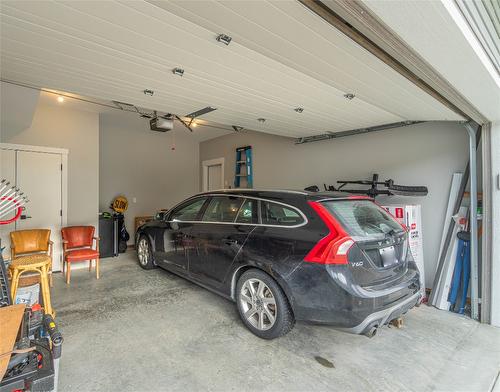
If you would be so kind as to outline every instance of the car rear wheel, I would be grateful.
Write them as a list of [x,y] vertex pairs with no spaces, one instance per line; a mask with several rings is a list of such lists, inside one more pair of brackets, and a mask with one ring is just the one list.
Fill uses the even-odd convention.
[[236,290],[236,300],[239,313],[244,323],[251,332],[260,337],[266,339],[273,339],[285,335],[293,328],[295,321],[291,308],[285,295],[275,280],[265,273],[258,270],[249,270],[242,274],[237,284]]
[[144,269],[151,269],[155,267],[153,260],[153,256],[152,249],[149,239],[143,234],[139,239],[137,246],[137,255],[140,266]]

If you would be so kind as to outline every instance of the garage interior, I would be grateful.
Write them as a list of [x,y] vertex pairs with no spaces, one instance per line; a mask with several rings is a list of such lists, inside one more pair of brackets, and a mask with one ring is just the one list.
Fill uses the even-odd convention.
[[[463,1],[402,2],[325,0],[275,1],[4,1],[0,2],[1,121],[0,130],[0,177],[25,193],[27,200],[19,219],[7,222],[16,212],[1,218],[0,233],[3,260],[12,262],[10,232],[29,229],[50,229],[53,253],[50,295],[56,322],[64,340],[55,388],[62,391],[127,390],[326,390],[499,391],[500,385],[500,9],[497,1]],[[288,335],[270,341],[256,338],[242,323],[233,302],[160,268],[144,271],[137,262],[135,232],[139,226],[196,193],[235,188],[301,190],[311,186],[338,188],[337,181],[370,180],[375,173],[398,184],[428,187],[426,196],[380,195],[375,201],[383,206],[419,206],[418,234],[426,301],[403,316],[400,324],[382,327],[372,339],[326,326],[299,322]],[[70,226],[93,226],[100,241],[99,280],[86,263],[65,263],[61,229]],[[459,227],[470,232],[470,282],[464,314],[448,311],[450,304],[443,287],[453,277]],[[128,200],[123,220],[130,237],[122,251],[105,258],[106,235],[101,222],[118,196]],[[251,145],[251,172],[241,175],[237,149]],[[20,289],[44,289],[36,274],[20,282]],[[71,265],[71,283],[62,271],[65,264]]]

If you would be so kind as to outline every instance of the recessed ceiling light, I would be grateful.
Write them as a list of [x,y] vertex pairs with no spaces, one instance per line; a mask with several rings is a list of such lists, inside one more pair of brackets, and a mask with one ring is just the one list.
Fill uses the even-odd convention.
[[344,97],[345,98],[349,100],[351,100],[356,96],[352,93],[347,93],[343,95]]
[[175,75],[180,76],[182,77],[184,73],[184,70],[180,68],[177,67],[172,70],[172,71]]
[[259,118],[256,120],[262,123],[263,123],[267,120],[264,118]]
[[145,89],[144,91],[143,89],[143,93],[148,96],[152,96],[154,95],[154,91],[149,89]]
[[305,110],[303,108],[299,107],[295,108],[294,111],[296,111],[297,113],[301,113]]
[[58,95],[57,100],[59,103],[63,103],[64,102],[64,98],[63,96],[59,96]]
[[219,42],[221,42],[225,44],[225,45],[229,45],[232,39],[230,36],[223,34],[219,34],[216,39]]

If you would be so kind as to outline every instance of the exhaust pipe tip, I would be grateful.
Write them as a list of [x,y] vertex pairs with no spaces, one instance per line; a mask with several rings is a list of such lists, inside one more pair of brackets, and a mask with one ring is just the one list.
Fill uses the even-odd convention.
[[364,334],[369,338],[373,338],[377,333],[378,329],[378,325],[373,325],[368,328]]

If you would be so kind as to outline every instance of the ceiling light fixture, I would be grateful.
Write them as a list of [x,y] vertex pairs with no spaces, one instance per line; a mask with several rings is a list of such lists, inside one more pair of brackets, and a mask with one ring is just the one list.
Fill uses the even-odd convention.
[[194,122],[191,122],[190,126],[193,127],[193,128],[198,126],[197,122],[193,121]]
[[256,120],[262,123],[263,123],[267,120],[264,118],[259,118]]
[[351,93],[347,93],[343,95],[344,97],[345,98],[349,100],[352,100],[355,96],[355,94]]
[[219,34],[216,39],[219,42],[221,42],[225,44],[226,46],[229,45],[232,39],[230,36],[223,34]]
[[143,93],[148,96],[152,96],[154,95],[154,91],[149,89],[145,89],[144,91],[143,89]]
[[59,103],[63,103],[64,102],[64,98],[63,96],[59,96],[58,95],[57,100]]
[[182,69],[177,67],[172,70],[172,71],[174,75],[180,76],[182,77],[184,73],[184,69]]
[[298,113],[301,113],[305,110],[301,107],[298,107],[293,110]]

